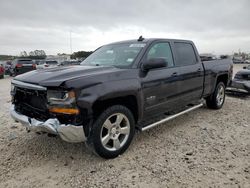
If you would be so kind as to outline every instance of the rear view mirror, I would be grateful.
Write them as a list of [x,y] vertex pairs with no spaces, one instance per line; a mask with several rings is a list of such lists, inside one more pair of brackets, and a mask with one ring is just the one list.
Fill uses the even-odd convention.
[[167,61],[163,58],[152,58],[154,59],[150,59],[145,62],[144,62],[142,67],[144,71],[149,71],[147,70],[153,69],[165,67],[167,67]]

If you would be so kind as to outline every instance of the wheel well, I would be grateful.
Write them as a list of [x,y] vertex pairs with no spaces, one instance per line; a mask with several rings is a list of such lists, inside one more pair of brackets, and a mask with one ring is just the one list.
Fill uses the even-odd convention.
[[226,88],[228,81],[228,75],[225,74],[223,75],[218,76],[217,80],[216,85],[220,82],[223,82]]
[[137,101],[135,96],[129,95],[130,96],[120,97],[104,100],[99,100],[94,103],[93,108],[93,113],[94,117],[98,117],[104,110],[111,106],[116,105],[122,105],[128,108],[132,113],[134,117],[136,123],[138,119],[138,108]]

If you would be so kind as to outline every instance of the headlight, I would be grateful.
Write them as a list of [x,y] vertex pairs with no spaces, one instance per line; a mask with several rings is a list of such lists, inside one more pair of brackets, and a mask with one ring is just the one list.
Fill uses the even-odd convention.
[[70,104],[74,102],[75,102],[75,95],[74,91],[62,91],[52,90],[48,90],[47,93],[47,99],[49,104]]
[[11,93],[15,91],[15,87],[12,83],[11,86]]
[[47,93],[47,98],[49,111],[52,113],[67,114],[79,114],[79,110],[76,105],[75,92],[73,91],[62,91],[52,90],[48,90]]
[[15,88],[15,87],[12,83],[11,85],[11,89],[10,93],[11,97],[11,101],[14,102]]

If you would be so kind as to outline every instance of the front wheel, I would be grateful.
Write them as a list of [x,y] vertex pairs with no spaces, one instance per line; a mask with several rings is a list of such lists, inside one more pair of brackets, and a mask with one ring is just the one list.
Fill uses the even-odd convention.
[[219,82],[216,86],[214,93],[212,93],[212,95],[206,99],[206,103],[208,107],[208,108],[215,109],[219,109],[223,106],[225,99],[225,86],[223,82]]
[[94,150],[95,153],[102,157],[107,159],[116,157],[124,153],[129,146],[133,138],[135,129],[135,123],[133,115],[129,109],[124,106],[120,105],[114,105],[103,111],[99,116],[93,125],[90,135],[88,139],[87,144],[90,148]]

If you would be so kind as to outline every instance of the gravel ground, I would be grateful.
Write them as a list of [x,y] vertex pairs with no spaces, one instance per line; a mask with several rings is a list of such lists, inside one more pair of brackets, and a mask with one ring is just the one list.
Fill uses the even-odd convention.
[[[12,120],[9,115],[10,98],[9,94],[11,78],[6,78],[0,82],[0,187],[103,187],[246,187],[250,187],[250,97],[240,97],[227,96],[223,109],[216,111],[210,110],[205,107],[189,113],[167,123],[145,132],[136,134],[135,138],[127,152],[115,159],[111,160],[105,160],[97,157],[88,151],[84,144],[73,144],[67,143],[58,138],[41,135],[37,135],[34,133],[26,133],[25,129],[20,125]],[[238,65],[234,68],[239,69],[241,65]]]

